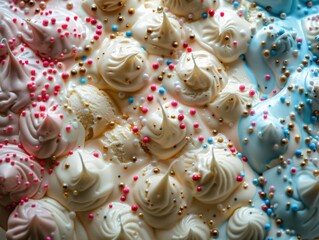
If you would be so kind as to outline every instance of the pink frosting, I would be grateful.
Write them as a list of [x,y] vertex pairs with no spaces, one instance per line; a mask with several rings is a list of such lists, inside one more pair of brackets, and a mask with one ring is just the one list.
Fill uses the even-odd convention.
[[35,107],[30,106],[20,115],[20,141],[27,152],[41,159],[49,158],[54,156],[57,157],[65,155],[71,150],[79,146],[84,139],[84,130],[82,125],[77,120],[75,115],[69,113],[62,108],[57,105],[59,104],[54,105],[48,103],[44,104],[40,104]]
[[8,230],[6,236],[8,240],[23,240],[27,239],[34,240],[40,240],[50,239],[56,230],[57,226],[50,210],[40,203],[42,202],[32,201],[28,202],[18,206],[12,213],[9,218],[8,223]]
[[0,150],[0,206],[7,206],[15,202],[23,201],[27,198],[32,198],[39,199],[43,197],[46,192],[44,185],[47,182],[44,177],[44,169],[21,149],[16,145],[0,145],[1,149]]

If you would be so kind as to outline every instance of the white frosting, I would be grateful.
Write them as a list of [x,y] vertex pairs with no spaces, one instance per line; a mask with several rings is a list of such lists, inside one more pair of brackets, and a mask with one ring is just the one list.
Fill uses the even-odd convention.
[[109,240],[124,239],[130,240],[137,239],[154,239],[154,234],[152,228],[147,225],[137,214],[132,211],[130,206],[126,204],[122,203],[115,202],[111,202],[93,212],[94,216],[93,221],[84,216],[85,227],[87,228],[89,237],[91,239],[98,240],[111,239]]
[[17,207],[11,214],[9,218],[7,235],[6,236],[8,240],[28,239],[39,240],[47,239],[47,237],[52,237],[49,239],[58,240],[66,240],[70,239],[75,240],[87,240],[88,238],[86,233],[82,225],[77,218],[74,212],[70,212],[57,202],[55,200],[48,198],[44,198],[40,200],[31,200]]
[[196,20],[202,17],[202,13],[206,13],[210,9],[214,10],[218,8],[219,4],[219,0],[215,1],[207,1],[187,0],[162,0],[164,6],[168,8],[170,12],[174,13],[177,17],[178,16],[187,18],[191,20]]
[[227,84],[228,78],[223,66],[216,57],[204,51],[195,51],[191,53],[183,53],[174,71],[167,73],[163,81],[163,85],[179,100],[189,105],[204,105],[212,101],[225,86]]
[[91,85],[87,84],[85,85],[79,85],[73,89],[69,91],[67,98],[67,102],[69,106],[75,113],[77,117],[86,130],[86,139],[98,136],[104,132],[107,124],[111,121],[116,119],[117,110],[113,102],[109,96],[104,92]]
[[314,55],[319,56],[319,47],[318,49],[319,43],[319,39],[317,39],[317,37],[319,34],[319,17],[316,13],[315,15],[307,16],[303,21],[303,29],[308,42],[310,43],[310,49]]
[[[181,49],[185,35],[185,34],[179,22],[169,14],[164,12],[162,13],[151,13],[147,14],[142,17],[133,25],[132,29],[133,35],[137,40],[141,42],[146,51],[152,54],[156,54],[161,56],[170,57],[176,55],[178,50]],[[178,45],[173,46],[175,41]]]
[[[189,153],[185,153],[187,159],[193,158],[193,167],[190,172],[189,180],[193,189],[194,198],[195,198],[201,202],[208,204],[213,204],[220,203],[231,195],[240,185],[240,183],[236,181],[236,177],[243,171],[243,165],[240,159],[236,155],[232,155],[228,149],[220,148],[214,148],[211,144],[205,148],[200,148]],[[194,174],[198,174],[199,179],[195,181],[192,178]],[[196,190],[198,186],[202,187],[201,191]],[[180,159],[184,159],[182,155]],[[188,156],[189,154],[193,157]]]
[[108,198],[112,192],[114,186],[112,169],[110,165],[106,163],[100,158],[95,156],[91,153],[79,149],[73,152],[73,154],[64,158],[49,177],[49,181],[50,187],[47,195],[58,200],[58,201],[69,209],[76,211],[86,211],[94,209],[102,205]]
[[137,91],[145,85],[147,80],[146,76],[149,71],[148,66],[147,53],[143,50],[138,42],[133,39],[120,36],[110,40],[106,39],[103,43],[100,51],[98,55],[97,71],[103,78],[110,87],[118,91],[131,92]]
[[[165,111],[162,105],[156,112],[148,115],[147,122],[145,126],[141,129],[141,133],[142,137],[147,137],[150,139],[150,143],[145,144],[146,148],[155,156],[159,159],[165,160],[172,157],[182,150],[187,143],[188,142],[186,137],[189,135],[190,130],[188,129],[188,125],[187,120],[185,120],[186,128],[181,130],[180,126],[180,122],[174,114],[168,115]],[[175,116],[174,118],[171,116]]]
[[168,230],[158,231],[157,232],[157,239],[162,239],[183,240],[190,240],[188,239],[197,240],[206,240],[210,238],[210,230],[206,224],[196,215],[188,215],[183,218],[173,227]]
[[145,176],[137,181],[134,187],[134,198],[136,202],[143,212],[145,221],[151,226],[160,229],[166,229],[172,226],[181,216],[179,216],[183,213],[179,214],[180,208],[186,204],[182,198],[183,192],[183,188],[181,184],[173,177],[169,175],[169,171],[163,174],[164,173],[153,174],[151,166],[147,166],[148,169]]
[[[54,102],[51,103],[41,104],[34,107],[31,106],[24,110],[20,118],[20,140],[27,152],[41,159],[44,159],[52,157],[57,157],[65,155],[71,150],[83,144],[84,140],[84,130],[82,125],[77,120],[75,115],[64,109]],[[43,111],[40,110],[41,106],[43,106],[47,109]]]
[[266,235],[265,225],[269,222],[267,215],[256,208],[242,207],[237,209],[233,215],[229,220],[227,226],[227,239],[230,240],[245,239],[250,240],[261,239],[265,239]]
[[[238,59],[240,55],[246,52],[250,38],[250,26],[248,22],[242,18],[241,18],[233,11],[226,9],[219,9],[215,14],[215,16],[201,21],[195,22],[191,27],[196,34],[196,38],[198,42],[214,54],[218,58],[223,62],[226,63],[232,62]],[[225,13],[221,16],[221,12]]]

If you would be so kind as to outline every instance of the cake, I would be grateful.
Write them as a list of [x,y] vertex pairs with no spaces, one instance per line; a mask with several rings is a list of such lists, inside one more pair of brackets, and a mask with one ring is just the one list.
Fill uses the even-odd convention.
[[4,231],[3,239],[13,240],[36,239],[46,240],[153,239],[164,240],[171,239],[268,240],[319,239],[319,177],[318,160],[319,82],[318,63],[319,35],[318,1],[178,0],[45,0],[1,0],[0,6],[0,226]]

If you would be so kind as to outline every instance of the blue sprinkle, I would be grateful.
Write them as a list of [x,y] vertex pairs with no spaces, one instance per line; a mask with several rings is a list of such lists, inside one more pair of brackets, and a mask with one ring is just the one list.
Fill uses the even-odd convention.
[[281,96],[283,97],[280,97],[280,101],[283,103],[285,103],[286,99],[285,96]]
[[312,116],[311,119],[312,122],[316,122],[317,121],[317,117],[316,116]]
[[[313,56],[312,59],[313,61],[317,61],[318,59],[318,57],[317,56]],[[316,70],[315,69],[315,71],[316,71]]]
[[302,151],[298,149],[298,150],[295,151],[295,155],[296,157],[300,157],[302,153]]
[[112,25],[112,31],[116,32],[117,30],[118,32],[118,28],[117,25]]
[[208,143],[211,144],[213,143],[213,138],[211,137],[210,136],[207,140]]
[[313,101],[311,100],[313,99],[308,99],[310,98],[306,99],[306,102],[310,105],[311,105]]
[[318,75],[318,71],[316,70],[315,69],[313,73],[316,78]]
[[277,53],[277,51],[273,49],[271,51],[271,56],[275,56]]
[[297,204],[293,204],[291,205],[291,209],[293,212],[297,212],[298,210],[299,209]]
[[265,230],[268,231],[270,230],[271,226],[268,222],[266,225],[265,223]]
[[165,90],[162,86],[159,90],[159,94],[163,95],[165,92]]
[[285,33],[284,29],[280,29],[278,33],[280,35],[284,34]]
[[310,142],[309,147],[312,151],[316,151],[316,144],[315,143],[311,143]]
[[131,37],[132,36],[132,32],[130,31],[126,31],[126,35],[127,37]]
[[130,104],[134,102],[134,98],[133,97],[129,97],[128,100],[128,101]]
[[203,144],[202,146],[203,148],[207,148],[209,146],[207,144]]
[[239,5],[239,2],[238,1],[234,1],[233,4],[233,5],[236,9]]
[[240,176],[245,177],[245,173],[244,172],[240,172]]
[[267,199],[264,201],[266,205],[270,205],[270,201],[271,200]]
[[252,183],[257,186],[258,184],[258,179],[253,179]]
[[268,97],[267,95],[263,95],[262,97],[265,101],[266,99],[267,101]]
[[86,79],[85,78],[81,78],[80,81],[80,83],[85,84],[86,83]]
[[209,16],[208,15],[205,11],[203,14],[202,12],[202,18],[205,19]]
[[297,42],[297,48],[300,49],[302,44],[301,42]]
[[172,59],[171,61],[170,59],[166,61],[166,64],[169,65],[172,63]]
[[272,237],[268,237],[267,240],[273,240],[273,238]]
[[84,61],[88,58],[86,56],[82,56],[81,59],[83,61]]
[[241,159],[243,155],[241,155],[243,154],[239,152],[238,154],[237,152],[237,157]]
[[270,215],[273,213],[273,210],[270,208],[267,209],[267,214]]

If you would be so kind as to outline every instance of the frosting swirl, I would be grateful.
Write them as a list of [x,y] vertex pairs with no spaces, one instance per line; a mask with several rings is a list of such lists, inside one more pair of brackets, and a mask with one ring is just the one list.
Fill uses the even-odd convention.
[[72,155],[65,157],[55,169],[53,173],[49,178],[49,182],[51,186],[48,191],[48,196],[54,198],[69,209],[76,211],[88,211],[96,208],[102,205],[106,201],[113,190],[114,184],[112,171],[109,165],[104,162],[101,158],[93,156],[93,154],[79,149],[74,151]]
[[143,45],[148,53],[168,57],[175,56],[182,46],[184,37],[184,32],[181,26],[177,20],[167,13],[163,12],[164,13],[153,13],[147,14],[142,18],[141,18],[133,25],[132,30],[134,36],[138,41],[143,42]]
[[175,93],[176,98],[189,105],[204,105],[212,101],[225,86],[228,80],[228,78],[223,66],[214,56],[204,51],[195,51],[191,53],[183,53],[173,73],[165,76],[163,84],[169,91]]
[[130,206],[126,204],[116,202],[112,202],[94,211],[93,214],[97,217],[92,220],[88,221],[85,225],[88,230],[88,234],[91,239],[101,240],[106,239],[126,239],[130,240],[137,239],[154,239],[154,234],[152,228],[150,227],[142,220],[137,215],[133,213]]
[[121,10],[126,4],[128,0],[121,0],[120,2],[117,0],[94,0],[94,1],[99,8],[104,12],[107,13],[112,13]]
[[174,227],[168,230],[158,231],[157,236],[158,239],[162,239],[183,240],[190,240],[188,239],[197,240],[206,240],[210,238],[210,231],[207,225],[203,223],[203,221],[196,215],[191,214],[191,215],[186,216],[179,221]]
[[14,202],[18,202],[23,199],[27,198],[31,198],[38,199],[42,198],[46,192],[44,185],[47,182],[44,175],[44,169],[28,155],[21,149],[15,145],[5,145],[1,147],[0,154],[0,206],[7,206]]
[[30,200],[22,205],[18,205],[16,209],[12,213],[9,218],[8,223],[7,240],[13,240],[28,239],[41,240],[49,238],[55,240],[62,239],[72,239],[77,240],[81,239],[88,240],[87,235],[82,225],[76,217],[74,212],[70,212],[53,199],[48,198],[44,198],[40,200]]
[[154,175],[151,170],[152,166],[148,166],[149,172],[142,179],[138,180],[134,188],[134,192],[133,192],[135,201],[139,205],[143,212],[145,220],[149,225],[155,228],[162,229],[168,228],[177,221],[180,217],[179,210],[180,212],[180,207],[184,206],[185,203],[182,197],[183,193],[183,188],[181,184],[169,175],[169,170],[165,174],[159,173]]
[[147,78],[144,76],[148,74],[147,54],[141,47],[139,43],[133,39],[119,36],[112,40],[106,39],[103,43],[98,57],[97,70],[109,86],[116,90],[121,91],[128,92],[132,92],[136,91],[140,89],[146,84]]
[[[79,145],[81,145],[84,139],[84,133],[83,126],[79,124],[75,116],[57,105],[50,104],[34,107],[30,106],[21,114],[20,121],[20,140],[26,151],[31,154],[41,159],[46,159],[46,158],[63,156]],[[41,110],[41,106],[48,110]]]
[[114,104],[110,97],[106,93],[91,85],[88,84],[84,85],[80,85],[74,88],[68,93],[67,102],[69,106],[75,113],[78,119],[84,127],[86,132],[86,140],[98,136],[104,132],[105,127],[108,123],[116,118],[115,114],[117,112]]
[[308,44],[312,53],[318,57],[319,55],[319,37],[318,39],[319,31],[319,27],[318,29],[319,23],[319,15],[316,14],[316,15],[307,16],[303,21],[303,28],[306,38],[309,43]]
[[265,228],[265,224],[269,223],[269,220],[266,214],[255,208],[246,207],[242,207],[237,209],[231,217],[228,222],[227,227],[227,239],[230,240],[244,239],[251,240],[260,239],[264,239],[267,235]]
[[[200,44],[207,48],[207,50],[211,51],[218,59],[225,63],[233,62],[239,58],[239,56],[247,51],[249,40],[250,42],[250,26],[248,22],[242,18],[241,18],[234,12],[227,9],[218,9],[218,12],[215,13],[215,16],[204,20],[195,22],[191,27],[195,32],[198,37],[196,37]],[[219,13],[223,12],[223,14]]]

